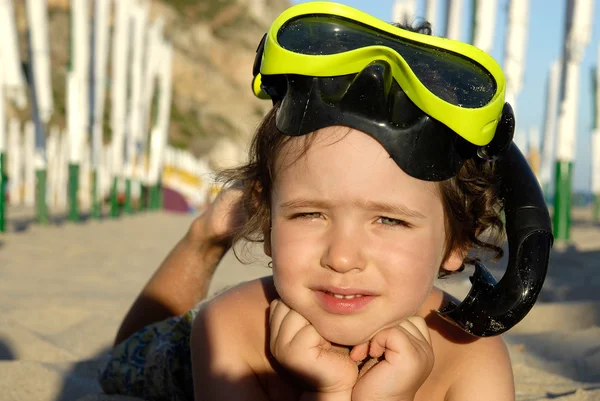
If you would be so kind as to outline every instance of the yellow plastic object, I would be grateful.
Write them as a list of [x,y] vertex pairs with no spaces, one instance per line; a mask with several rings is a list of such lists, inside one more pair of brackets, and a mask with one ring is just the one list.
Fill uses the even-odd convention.
[[[393,76],[411,101],[424,112],[442,123],[471,143],[481,146],[488,144],[493,137],[503,109],[506,87],[504,73],[496,61],[489,55],[476,47],[457,41],[413,32],[399,28],[351,7],[331,2],[309,2],[294,6],[286,10],[275,20],[266,36],[259,74],[253,78],[253,92],[260,98],[270,98],[261,89],[261,75],[295,74],[319,77],[331,77],[358,73],[374,60],[384,60],[392,66]],[[420,44],[443,51],[457,54],[478,64],[488,71],[496,83],[496,92],[487,105],[477,108],[467,108],[447,102],[433,93],[419,80],[406,61],[398,52],[387,46],[373,45],[335,54],[321,55],[308,55],[287,50],[280,46],[277,39],[278,32],[287,22],[299,16],[327,15],[346,18],[396,37],[398,40]]]

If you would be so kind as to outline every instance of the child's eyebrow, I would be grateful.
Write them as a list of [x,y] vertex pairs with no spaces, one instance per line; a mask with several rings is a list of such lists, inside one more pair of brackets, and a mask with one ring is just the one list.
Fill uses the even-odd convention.
[[[426,216],[419,212],[402,205],[393,204],[385,202],[367,201],[354,201],[353,204],[366,210],[393,214],[416,218],[426,218]],[[320,199],[297,198],[282,203],[278,206],[283,209],[306,208],[314,208],[327,209],[331,207],[331,202]]]

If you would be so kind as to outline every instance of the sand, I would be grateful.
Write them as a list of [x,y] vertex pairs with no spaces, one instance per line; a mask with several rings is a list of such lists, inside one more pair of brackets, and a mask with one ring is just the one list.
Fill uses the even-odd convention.
[[[73,224],[57,218],[52,225],[43,227],[32,223],[32,210],[11,208],[9,212],[9,232],[0,236],[0,399],[8,401],[47,401],[126,401],[132,398],[103,395],[96,381],[97,370],[113,339],[121,319],[145,282],[170,249],[186,230],[193,216],[156,212],[127,216],[117,220],[89,221]],[[600,224],[592,223],[588,211],[579,210],[574,213],[572,240],[569,244],[557,244],[553,252],[547,280],[539,302],[525,320],[504,336],[510,350],[517,387],[517,401],[552,400],[569,401],[600,400]],[[230,284],[268,274],[270,270],[260,263],[240,265],[230,252],[223,260],[211,285],[211,293]],[[446,290],[460,297],[468,288],[467,273],[439,284]]]

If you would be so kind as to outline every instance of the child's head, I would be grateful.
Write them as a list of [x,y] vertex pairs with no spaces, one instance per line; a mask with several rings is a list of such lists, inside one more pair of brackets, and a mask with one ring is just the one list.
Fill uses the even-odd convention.
[[[474,262],[466,256],[469,249],[480,248],[501,255],[502,251],[497,245],[479,240],[483,232],[502,233],[501,206],[493,163],[469,158],[451,179],[420,180],[399,166],[409,159],[408,169],[419,163],[419,158],[397,159],[404,148],[395,148],[392,157],[382,142],[373,135],[341,125],[325,124],[312,132],[282,133],[278,127],[277,115],[282,103],[276,101],[274,107],[264,119],[253,140],[248,164],[227,174],[228,178],[245,183],[243,201],[251,220],[238,232],[238,238],[264,242],[265,253],[273,258],[274,282],[280,297],[292,308],[308,319],[324,338],[340,344],[355,345],[365,341],[381,329],[398,323],[417,311],[429,295],[435,278],[461,270],[464,263]],[[435,127],[426,134],[423,130],[417,135],[430,135],[431,146],[454,146],[445,132],[437,132]],[[410,125],[416,122],[417,109],[405,101],[396,106],[406,105]],[[308,109],[290,110],[291,101],[284,113],[299,113],[303,119]],[[413,30],[422,33],[431,33],[426,22]],[[429,152],[427,166],[431,164],[441,148]],[[358,107],[372,100],[359,96]],[[417,173],[433,177],[441,175],[421,170]],[[285,122],[295,121],[287,130],[294,130],[297,116]],[[366,122],[366,128],[377,124],[378,119]],[[368,84],[360,89],[376,93]],[[436,81],[428,88],[435,92]]]

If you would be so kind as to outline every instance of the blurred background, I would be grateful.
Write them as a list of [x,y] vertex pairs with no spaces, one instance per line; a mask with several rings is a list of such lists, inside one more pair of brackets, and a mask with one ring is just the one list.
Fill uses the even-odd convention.
[[[58,215],[76,222],[86,217],[118,216],[146,209],[197,211],[218,191],[213,172],[242,163],[251,134],[271,103],[254,98],[249,88],[257,43],[278,13],[302,0],[121,0],[1,0],[0,11],[4,39],[1,47],[3,96],[0,105],[0,146],[3,190],[0,231],[5,231],[8,207],[24,207],[35,211],[35,219],[43,225]],[[506,100],[511,103],[517,115],[516,143],[525,154],[538,177],[554,217],[557,238],[568,240],[572,206],[589,207],[594,219],[600,219],[600,136],[597,132],[599,33],[593,21],[600,20],[600,5],[591,0],[384,0],[372,1],[341,1],[384,20],[414,23],[424,18],[432,22],[433,34],[471,43],[492,55],[504,69],[507,80]]]
[[[275,17],[298,0],[0,0],[0,287],[0,398],[4,400],[93,401],[132,400],[125,397],[103,396],[96,377],[123,317],[156,267],[188,229],[192,220],[219,191],[214,173],[245,161],[250,136],[272,104],[254,98],[250,86],[256,47]],[[555,241],[542,294],[530,314],[504,337],[509,347],[517,386],[517,400],[547,400],[582,401],[600,398],[600,274],[600,148],[598,72],[600,61],[600,3],[590,0],[338,0],[387,21],[415,23],[424,17],[433,24],[433,34],[468,42],[493,55],[506,73],[506,98],[515,109],[517,122],[515,140],[538,178],[552,216]],[[222,261],[211,284],[211,294],[238,282],[270,274],[263,257],[251,266],[241,265],[230,251]],[[471,288],[468,271],[435,284],[460,298]],[[506,258],[488,268],[501,277]]]

